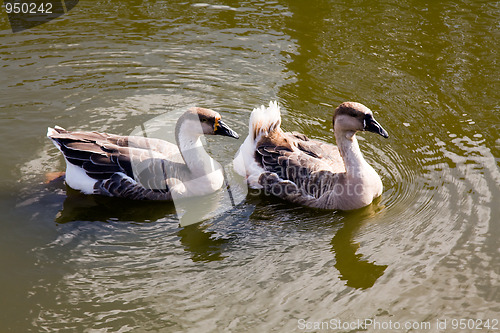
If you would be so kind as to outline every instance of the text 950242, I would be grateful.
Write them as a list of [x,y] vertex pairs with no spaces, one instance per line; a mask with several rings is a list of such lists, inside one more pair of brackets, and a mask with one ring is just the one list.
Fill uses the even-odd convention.
[[6,2],[3,6],[7,14],[12,14],[10,13],[19,14],[52,14],[53,4],[49,2],[44,3],[26,2]]

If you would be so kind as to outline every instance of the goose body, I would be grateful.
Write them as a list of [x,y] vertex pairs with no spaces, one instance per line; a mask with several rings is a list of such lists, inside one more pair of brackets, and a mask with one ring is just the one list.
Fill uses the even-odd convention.
[[271,102],[267,108],[263,106],[252,111],[249,123],[249,134],[240,148],[235,158],[234,165],[235,171],[242,176],[246,177],[248,185],[252,188],[261,189],[265,192],[291,202],[315,208],[349,210],[360,208],[370,204],[377,197],[381,195],[383,188],[379,174],[364,160],[355,135],[357,131],[372,131],[386,138],[388,134],[373,117],[372,111],[360,103],[350,102],[343,103],[334,111],[333,124],[337,146],[308,138],[304,135],[296,132],[285,132],[280,128],[281,121],[280,110],[277,102]]
[[71,132],[60,127],[48,128],[47,135],[64,156],[66,163],[66,172],[65,179],[68,186],[87,194],[95,194],[139,200],[171,200],[178,198],[207,195],[222,187],[224,179],[220,164],[209,156],[204,150],[201,139],[203,134],[222,135],[238,138],[238,135],[225,124],[217,112],[202,108],[191,108],[178,119],[175,130],[176,144],[158,139],[133,136],[124,136],[95,132]]

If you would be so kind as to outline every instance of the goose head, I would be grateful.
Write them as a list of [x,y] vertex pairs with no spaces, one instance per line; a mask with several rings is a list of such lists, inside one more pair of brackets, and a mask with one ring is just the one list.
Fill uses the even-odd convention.
[[355,102],[344,102],[337,107],[334,113],[333,120],[333,124],[334,132],[345,135],[346,138],[351,139],[357,131],[367,131],[379,134],[386,139],[389,136],[386,130],[374,119],[372,111],[362,104]]
[[200,136],[204,134],[209,135],[219,135],[232,137],[238,139],[239,135],[223,122],[219,113],[209,109],[198,107],[192,107],[181,116],[178,121],[176,131],[194,136]]

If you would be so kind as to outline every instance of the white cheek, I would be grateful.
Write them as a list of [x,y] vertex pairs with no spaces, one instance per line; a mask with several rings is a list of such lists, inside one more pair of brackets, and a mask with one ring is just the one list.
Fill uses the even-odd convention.
[[201,128],[204,134],[213,134],[214,132],[214,128],[207,122],[203,122],[205,123],[201,123]]
[[183,122],[180,129],[180,133],[181,133],[187,136],[194,137],[201,135],[204,133],[205,127],[210,127],[204,123],[201,122],[196,120],[189,119],[189,120]]
[[343,131],[360,131],[364,129],[365,120],[361,121],[361,120],[353,117],[344,115],[339,115],[335,121],[335,128],[333,129],[337,129]]

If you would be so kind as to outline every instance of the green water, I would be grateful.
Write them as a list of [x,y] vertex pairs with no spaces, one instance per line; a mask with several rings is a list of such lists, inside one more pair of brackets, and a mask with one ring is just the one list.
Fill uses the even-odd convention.
[[[500,3],[481,1],[289,1],[275,2],[253,1],[214,3],[147,1],[81,1],[68,14],[29,30],[12,34],[4,11],[0,16],[0,171],[0,264],[0,332],[60,332],[225,331],[233,332],[304,331],[299,323],[337,320],[348,322],[369,319],[381,322],[429,322],[433,332],[452,331],[452,319],[500,320],[500,138],[499,71]],[[193,104],[216,109],[242,139],[208,139],[210,153],[223,164],[228,164],[245,138],[250,110],[275,99],[281,103],[284,129],[300,131],[316,139],[332,142],[331,117],[334,106],[351,99],[369,106],[391,137],[387,140],[366,132],[357,136],[366,159],[380,173],[385,187],[382,198],[369,207],[353,212],[327,212],[305,209],[251,192],[235,208],[202,223],[181,228],[173,204],[141,203],[78,195],[59,181],[45,183],[45,173],[64,170],[64,161],[55,147],[44,137],[48,126],[129,134],[139,125],[166,112]],[[447,319],[447,330],[438,330],[437,322]],[[208,203],[217,201],[217,195],[207,198]]]

